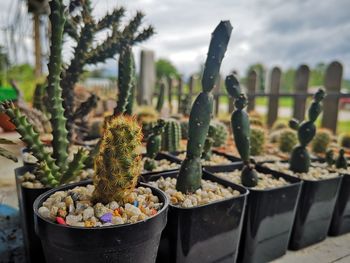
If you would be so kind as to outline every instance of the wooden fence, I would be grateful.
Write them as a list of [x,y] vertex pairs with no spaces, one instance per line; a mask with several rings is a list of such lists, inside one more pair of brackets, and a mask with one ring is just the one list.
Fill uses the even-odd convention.
[[[310,75],[310,71],[308,65],[301,65],[297,70],[295,76],[293,93],[286,93],[280,92],[282,71],[279,67],[274,67],[270,73],[268,85],[268,92],[257,92],[257,73],[254,71],[249,72],[245,87],[248,99],[248,111],[255,111],[255,99],[258,97],[268,97],[267,122],[267,126],[271,127],[278,117],[279,103],[279,98],[284,97],[289,97],[293,98],[293,102],[292,116],[300,121],[304,119],[306,108],[306,102],[307,98],[314,95],[308,91],[308,84]],[[325,77],[323,86],[327,94],[323,104],[323,113],[321,126],[336,132],[338,119],[339,107],[339,102],[340,98],[350,98],[350,93],[340,93],[341,87],[343,67],[339,62],[332,62],[326,69]],[[179,106],[184,95],[184,84],[182,78],[178,80],[170,78],[168,80],[168,100],[170,112],[174,113],[173,100],[173,96],[176,95]],[[220,79],[213,92],[215,101],[214,112],[216,116],[219,112],[219,102],[221,97],[227,97],[222,80]],[[188,85],[189,87],[188,92],[196,96],[195,88],[198,77],[191,75]],[[228,111],[232,112],[233,108],[233,104],[230,98],[229,103]]]

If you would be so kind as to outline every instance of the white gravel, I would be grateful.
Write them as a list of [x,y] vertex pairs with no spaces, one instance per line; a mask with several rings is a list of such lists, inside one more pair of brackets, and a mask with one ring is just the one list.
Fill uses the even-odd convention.
[[[201,159],[202,165],[206,165],[210,166],[217,165],[229,164],[232,163],[232,162],[223,156],[213,153],[211,157],[211,160],[207,161],[202,159],[202,161]],[[184,160],[186,156],[186,153],[182,153],[177,156],[177,157],[182,160]]]
[[[150,172],[156,172],[170,170],[174,169],[178,169],[180,166],[180,164],[175,163],[165,159],[160,159],[162,160],[155,160],[156,164],[156,168]],[[144,167],[144,163],[146,159],[147,158],[143,158],[142,161],[142,167]],[[143,171],[145,172],[149,172],[151,171],[145,170]]]

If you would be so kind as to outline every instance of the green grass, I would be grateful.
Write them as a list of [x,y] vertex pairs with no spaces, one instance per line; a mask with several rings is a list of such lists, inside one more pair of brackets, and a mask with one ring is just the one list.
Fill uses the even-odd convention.
[[[282,107],[293,107],[293,98],[283,97],[279,99],[279,106]],[[268,104],[268,98],[266,97],[257,97],[256,100],[256,105],[259,106],[264,106]]]

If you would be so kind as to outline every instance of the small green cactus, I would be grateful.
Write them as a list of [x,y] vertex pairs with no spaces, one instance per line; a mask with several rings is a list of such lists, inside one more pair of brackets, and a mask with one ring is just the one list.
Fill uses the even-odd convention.
[[180,146],[181,136],[182,138],[181,131],[181,126],[180,122],[174,119],[170,118],[166,120],[166,121],[164,133],[162,135],[162,150],[170,152],[175,152],[179,150]]
[[319,129],[316,133],[316,134],[311,144],[312,152],[316,153],[317,154],[325,154],[330,143],[331,143],[332,139],[332,133],[330,130],[326,129],[322,128],[324,129]]
[[247,105],[247,99],[241,91],[239,83],[235,76],[232,74],[227,76],[225,82],[227,91],[235,100],[235,106],[236,110],[232,113],[231,120],[232,129],[236,146],[237,149],[243,161],[243,167],[241,175],[241,182],[244,186],[249,187],[253,187],[257,185],[258,181],[258,177],[256,172],[253,166],[250,161],[251,145],[250,139],[251,135],[250,123],[248,114],[243,110]]
[[150,171],[154,170],[156,168],[156,164],[154,159],[160,151],[161,149],[161,144],[162,136],[161,136],[164,131],[165,123],[164,119],[159,119],[156,126],[152,128],[151,133],[147,140],[146,147],[146,157],[147,157],[144,164],[144,169]]
[[213,138],[214,140],[213,146],[215,147],[219,147],[225,145],[228,139],[229,133],[227,126],[223,123],[217,120],[212,120],[211,123],[211,125],[213,125],[215,129],[215,133]]
[[261,119],[257,118],[250,118],[250,123],[253,127],[254,126],[264,127],[264,125]]
[[187,140],[188,138],[188,129],[189,127],[188,120],[182,120],[180,121],[181,131],[181,137],[183,140]]
[[289,128],[286,128],[279,130],[279,134],[278,145],[280,151],[286,153],[290,153],[293,149],[297,143],[298,139],[297,140],[297,135],[295,131]]
[[265,146],[266,142],[266,133],[264,129],[264,128],[257,126],[252,125],[251,128],[250,140],[251,144],[251,149],[250,147],[251,154],[252,156],[256,156],[261,155],[264,151]]
[[334,154],[333,150],[327,150],[325,156],[325,160],[327,164],[331,167],[333,166],[335,162],[334,159]]
[[309,108],[308,113],[308,120],[300,123],[296,120],[291,120],[289,123],[291,128],[298,131],[298,135],[299,145],[294,148],[291,155],[290,160],[290,170],[296,173],[306,173],[309,171],[310,163],[310,157],[307,149],[307,145],[311,142],[314,137],[316,133],[316,127],[314,123],[321,112],[321,102],[325,96],[325,92],[320,88],[315,94],[312,103]]
[[216,131],[215,127],[211,124],[209,126],[208,134],[204,144],[203,150],[201,158],[205,160],[210,160],[212,155],[212,147],[215,141],[215,135]]
[[334,154],[333,150],[330,150],[326,151],[326,155],[325,159],[328,165],[329,165],[331,168],[334,164],[336,168],[341,169],[347,169],[348,165],[348,161],[346,157],[345,158],[345,153],[344,149],[340,149],[339,152],[338,156],[335,160],[334,158]]
[[165,84],[165,80],[162,79],[160,82],[159,91],[158,99],[157,101],[156,110],[160,113],[162,110],[164,104],[165,96],[166,87]]
[[287,125],[289,124],[284,121],[276,121],[273,125],[271,129],[273,130],[271,131],[275,131],[284,129],[290,127]]
[[340,146],[346,148],[350,148],[350,133],[344,133],[342,134],[341,135],[339,141]]
[[197,97],[192,105],[189,120],[189,135],[185,160],[182,162],[177,181],[176,189],[182,193],[195,192],[201,185],[202,172],[201,157],[205,141],[209,128],[213,107],[213,96],[211,93],[215,85],[223,58],[227,48],[231,33],[232,27],[229,21],[221,21],[212,34],[210,44],[202,78],[202,92]]
[[142,169],[141,157],[137,150],[141,145],[142,134],[141,129],[137,123],[133,118],[124,115],[120,115],[111,118],[110,120],[106,122],[106,127],[99,146],[99,151],[95,158],[95,174],[93,181],[95,188],[93,195],[93,199],[97,202],[108,203],[112,201],[123,202],[124,197],[133,191],[136,185]]

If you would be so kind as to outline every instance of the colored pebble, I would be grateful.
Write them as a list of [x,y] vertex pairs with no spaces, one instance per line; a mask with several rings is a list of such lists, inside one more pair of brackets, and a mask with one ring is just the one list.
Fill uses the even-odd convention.
[[65,220],[61,217],[56,217],[56,221],[57,223],[62,225],[66,225],[66,224]]
[[121,217],[121,216],[118,209],[115,209],[114,212],[114,216]]
[[138,201],[136,199],[134,202],[134,206],[137,207],[138,207]]
[[112,213],[108,213],[104,214],[103,216],[101,216],[100,220],[105,223],[113,221],[112,220]]
[[157,214],[157,210],[153,208],[151,210],[151,215],[153,215]]

